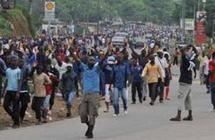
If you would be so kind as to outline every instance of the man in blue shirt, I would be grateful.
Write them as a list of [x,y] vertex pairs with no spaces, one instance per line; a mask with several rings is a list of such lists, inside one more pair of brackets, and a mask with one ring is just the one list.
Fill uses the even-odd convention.
[[113,102],[114,112],[114,116],[118,116],[119,114],[119,97],[121,97],[123,102],[124,112],[126,115],[127,113],[127,101],[126,92],[127,82],[129,79],[130,71],[129,73],[129,68],[127,64],[123,63],[123,54],[119,54],[117,57],[117,63],[113,68],[113,79],[114,93]]
[[84,94],[82,99],[79,112],[80,114],[81,122],[87,124],[88,128],[85,134],[86,137],[89,138],[93,138],[93,131],[95,124],[96,117],[98,116],[99,97],[100,87],[100,70],[99,63],[96,63],[96,61],[94,57],[92,56],[88,57],[87,64],[82,63],[77,56],[73,55],[74,58],[80,62],[81,67],[83,75],[83,94]]
[[[4,103],[3,105],[5,110],[11,117],[14,122],[13,127],[16,128],[20,126],[19,115],[19,95],[20,85],[21,75],[21,71],[17,66],[18,62],[17,58],[12,58],[10,64],[12,65],[6,71],[6,80],[4,89],[4,93],[6,93],[4,99]],[[10,107],[12,103],[12,110]]]
[[142,89],[143,81],[141,77],[142,71],[143,71],[143,67],[142,66],[138,64],[137,59],[134,59],[133,62],[131,69],[132,85],[132,104],[135,104],[136,102],[136,91],[138,92],[139,102],[142,103],[143,99]]

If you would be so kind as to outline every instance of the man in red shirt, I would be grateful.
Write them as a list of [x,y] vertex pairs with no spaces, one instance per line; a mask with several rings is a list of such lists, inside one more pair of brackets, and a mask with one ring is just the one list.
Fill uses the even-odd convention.
[[209,63],[209,78],[211,93],[211,99],[213,107],[214,112],[215,110],[215,52],[213,52],[212,55],[212,59]]

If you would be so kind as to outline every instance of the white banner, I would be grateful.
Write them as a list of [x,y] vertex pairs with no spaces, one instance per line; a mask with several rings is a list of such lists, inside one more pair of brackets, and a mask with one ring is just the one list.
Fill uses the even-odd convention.
[[185,30],[190,31],[194,31],[195,29],[195,20],[193,19],[185,19]]

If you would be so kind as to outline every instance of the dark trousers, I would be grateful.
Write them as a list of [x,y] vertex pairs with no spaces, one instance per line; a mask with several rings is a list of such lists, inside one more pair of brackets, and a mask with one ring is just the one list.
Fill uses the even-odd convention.
[[32,101],[32,110],[34,110],[36,115],[36,119],[39,121],[41,121],[42,108],[45,98],[46,97],[34,97]]
[[174,56],[173,65],[178,65],[178,57],[176,56]]
[[156,91],[157,83],[150,83],[148,84],[149,90],[149,97],[152,99],[150,100],[154,102],[156,98]]
[[210,87],[211,95],[211,102],[215,110],[215,83],[210,83]]
[[26,93],[21,93],[20,96],[19,100],[21,105],[20,110],[20,119],[23,120],[24,120],[25,114],[26,111],[28,107],[28,103],[30,103],[30,97],[29,93],[25,92]]
[[105,96],[105,81],[103,76],[101,76],[100,81],[100,94],[101,96]]
[[[16,90],[15,92],[13,91],[7,91],[7,92],[4,98],[4,102],[3,106],[5,110],[11,117],[14,122],[15,125],[19,125],[20,124],[19,117],[20,110],[19,109],[19,100],[16,96]],[[12,109],[11,107],[12,104]]]
[[55,92],[57,88],[55,87],[54,86],[52,92],[49,103],[50,104],[49,109],[50,110],[52,110],[54,104],[55,98]]
[[79,82],[79,78],[77,77],[76,76],[75,80],[74,84],[75,82],[76,93],[76,97],[79,97],[79,88],[78,84]]
[[209,92],[210,89],[209,76],[210,75],[204,75],[206,87]]
[[215,94],[211,94],[211,101],[214,108],[215,110]]
[[160,99],[158,100],[163,101],[163,98],[164,94],[163,96],[164,90],[164,83],[163,83],[161,78],[158,79],[157,87],[157,91],[155,92],[157,92],[155,100],[159,95],[159,97]]
[[3,95],[2,84],[3,80],[1,76],[0,79],[0,103],[1,105],[1,100],[3,97]]
[[[3,94],[2,87],[0,87],[0,105],[2,102]],[[1,85],[0,84],[0,86],[1,86]]]
[[143,83],[141,82],[136,82],[132,83],[132,102],[135,103],[136,101],[136,92],[138,92],[139,101],[142,102],[143,95],[142,92],[142,87]]

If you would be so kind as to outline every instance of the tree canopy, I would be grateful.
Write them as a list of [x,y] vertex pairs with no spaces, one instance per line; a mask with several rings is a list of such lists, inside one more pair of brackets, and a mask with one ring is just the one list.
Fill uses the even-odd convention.
[[[182,13],[182,0],[52,0],[56,2],[56,14],[59,19],[63,21],[68,22],[74,21],[76,23],[80,21],[84,21],[95,22],[106,20],[111,20],[116,18],[120,18],[126,21],[134,21],[153,22],[159,24],[171,24],[175,23],[178,24],[180,20]],[[185,12],[186,18],[194,18],[195,13],[198,9],[202,11],[204,6],[207,13],[207,30],[209,35],[211,35],[213,19],[215,18],[215,0],[208,0],[205,6],[203,5],[202,0],[185,0]],[[37,17],[43,18],[43,14],[44,0],[17,0],[17,3],[24,7],[32,6],[32,10],[34,14]]]

